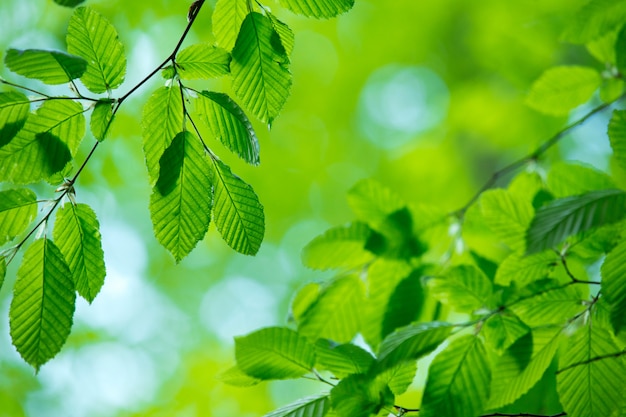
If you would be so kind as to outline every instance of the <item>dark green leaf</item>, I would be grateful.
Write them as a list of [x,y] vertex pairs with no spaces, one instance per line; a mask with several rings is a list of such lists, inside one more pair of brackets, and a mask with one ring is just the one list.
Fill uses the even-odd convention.
[[331,391],[331,403],[334,411],[341,417],[369,417],[373,414],[375,415],[383,409],[391,407],[393,404],[394,396],[388,386],[382,382],[367,375],[359,374],[353,375],[341,380]]
[[569,42],[582,44],[599,38],[617,28],[626,20],[626,5],[623,1],[607,0],[592,0],[577,11],[574,17],[569,23],[562,35],[562,39]]
[[247,0],[218,0],[213,13],[212,20],[212,26],[213,32],[218,44],[224,49],[229,51],[233,49],[242,24],[248,12],[248,5]]
[[341,379],[353,374],[366,373],[374,361],[372,355],[358,346],[350,344],[335,345],[335,343],[325,339],[319,339],[315,345],[316,351],[316,367],[332,372],[334,376]]
[[381,337],[387,336],[398,328],[403,327],[417,320],[422,309],[424,301],[424,293],[421,282],[421,275],[419,271],[415,271],[398,284],[389,298],[388,304],[385,310],[382,322]]
[[176,58],[177,70],[181,79],[193,80],[194,79],[204,79],[215,78],[226,74],[230,72],[230,64],[231,58],[229,53],[225,50],[221,48],[205,44],[196,44],[188,47],[179,52]]
[[31,49],[25,50],[9,49],[5,57],[5,63],[10,70],[25,77],[40,80],[47,84],[55,85],[67,83],[72,80],[80,77],[84,74],[87,67],[87,63],[83,58],[62,52]]
[[584,309],[583,297],[575,286],[563,286],[549,290],[545,290],[532,297],[524,299],[511,306],[511,310],[525,323],[531,327],[549,324],[563,324]]
[[300,399],[293,403],[283,407],[264,416],[265,417],[322,417],[326,415],[330,408],[330,400],[328,394],[324,394],[320,395],[312,396]]
[[626,169],[626,110],[615,110],[609,124],[608,130],[608,134],[615,158],[622,169]]
[[198,96],[196,103],[196,110],[202,119],[209,128],[214,136],[229,149],[247,162],[253,165],[257,165],[260,163],[258,139],[251,123],[241,108],[227,94],[206,91],[202,91]]
[[281,5],[289,9],[295,13],[301,14],[309,17],[322,18],[330,18],[346,12],[352,8],[354,4],[355,0],[280,0]]
[[309,268],[325,270],[324,269],[340,268],[351,269],[365,264],[369,262],[374,258],[373,254],[364,248],[366,242],[371,234],[369,227],[362,223],[356,222],[346,226],[340,226],[329,229],[324,234],[317,237],[307,244],[303,250],[302,255],[302,262]]
[[538,210],[528,229],[526,237],[527,245],[527,253],[538,252],[555,247],[569,236],[590,230],[590,229],[617,222],[623,219],[626,214],[626,193],[620,190],[611,189],[596,191],[581,195],[554,200]]
[[4,191],[0,191],[0,245],[3,245],[11,240],[23,232],[33,220],[37,214],[37,197],[30,189],[12,189]]
[[431,279],[428,283],[433,296],[447,304],[456,311],[470,313],[479,309],[489,307],[493,290],[491,281],[476,267],[469,265],[461,265],[453,268],[446,273],[444,277]]
[[610,307],[610,319],[616,334],[621,330],[626,328],[626,241],[622,241],[619,245],[612,250],[606,257],[601,269],[602,275],[601,287],[603,295]]
[[76,295],[70,272],[59,249],[48,239],[38,239],[26,251],[18,272],[9,314],[11,338],[17,350],[25,361],[37,369],[57,354],[65,342],[71,330]]
[[57,212],[53,235],[56,244],[62,253],[72,274],[76,290],[84,298],[91,303],[95,298],[103,285],[106,272],[99,228],[99,223],[93,210],[85,204],[74,205],[68,202]]
[[27,97],[21,93],[10,91],[10,92],[0,92],[0,148],[10,142],[13,138],[23,127],[27,119],[30,108],[30,103]]
[[54,2],[62,6],[69,7],[74,7],[84,2],[84,0],[54,0]]
[[91,116],[90,124],[91,132],[98,141],[102,142],[106,137],[113,119],[113,104],[108,100],[100,100],[96,104]]
[[380,226],[390,214],[401,209],[406,206],[405,202],[394,192],[377,181],[373,179],[366,179],[360,181],[348,191],[347,199],[353,211],[358,219],[370,225],[378,231]]
[[76,9],[69,22],[67,37],[68,52],[84,58],[87,62],[87,68],[81,80],[85,86],[94,93],[103,93],[116,88],[123,83],[126,71],[126,59],[123,46],[114,27],[101,15],[93,9],[86,7],[81,7]]
[[213,160],[214,209],[214,220],[217,228],[228,245],[242,254],[253,255],[257,253],[262,242],[265,230],[263,207],[251,186],[232,173],[229,167],[219,160]]
[[284,23],[277,18],[271,13],[267,12],[267,16],[270,18],[274,30],[279,36],[282,45],[285,50],[287,57],[291,56],[294,46],[295,40],[295,36],[292,30]]
[[272,327],[259,330],[245,336],[235,338],[235,352],[237,364],[246,374],[262,380],[279,379],[290,379],[297,378],[311,371],[315,363],[315,351],[313,346],[309,344],[307,340],[294,331],[286,328]]
[[291,86],[291,75],[288,69],[289,60],[281,43],[279,35],[275,31],[269,18],[258,13],[254,12],[247,15],[243,23],[232,54],[231,70],[233,77],[233,87],[235,92],[245,106],[260,120],[270,125],[282,108],[289,94]]

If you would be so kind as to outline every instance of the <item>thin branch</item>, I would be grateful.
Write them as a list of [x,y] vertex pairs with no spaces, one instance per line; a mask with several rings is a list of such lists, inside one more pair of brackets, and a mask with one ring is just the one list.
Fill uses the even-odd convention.
[[562,264],[566,273],[571,280],[573,284],[582,284],[597,285],[601,285],[601,282],[597,281],[583,280],[581,280],[575,277],[569,268],[566,258],[566,254],[564,253],[559,253],[557,250],[557,253],[559,256]]
[[49,95],[39,91],[23,86],[7,81],[3,79],[0,79],[0,83],[24,90],[48,98],[52,98]]
[[315,376],[317,380],[330,386],[335,387],[336,385],[322,377],[317,371],[317,370],[313,368],[312,371],[312,372]]
[[580,366],[589,364],[594,362],[612,358],[617,358],[626,355],[626,349],[621,351],[603,355],[598,356],[582,361],[571,364],[561,369],[557,370],[556,375],[570,369]]

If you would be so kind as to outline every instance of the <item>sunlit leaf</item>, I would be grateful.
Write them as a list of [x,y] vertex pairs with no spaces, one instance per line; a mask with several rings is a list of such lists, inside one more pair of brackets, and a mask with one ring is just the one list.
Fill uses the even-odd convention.
[[302,252],[302,261],[307,267],[315,269],[323,269],[340,268],[351,269],[355,267],[363,265],[373,259],[374,255],[365,249],[365,244],[371,233],[369,227],[362,223],[356,222],[346,226],[340,226],[329,229],[322,235],[315,238],[305,246]]
[[626,169],[626,110],[615,110],[608,127],[608,134],[612,149],[616,159],[620,166],[624,169]]
[[578,10],[565,29],[562,35],[562,39],[569,42],[582,44],[597,39],[622,25],[626,17],[626,3],[621,1],[609,0],[592,0]]
[[524,237],[527,228],[532,218],[534,210],[530,201],[519,196],[502,189],[495,189],[483,193],[480,199],[480,204],[484,220],[497,237],[505,243],[513,250],[519,252],[523,251],[525,247]]
[[176,57],[177,70],[180,78],[189,80],[215,78],[226,74],[230,72],[230,64],[231,58],[229,53],[224,49],[206,44],[194,44],[180,51]]
[[420,416],[428,417],[441,416],[472,417],[478,416],[485,410],[490,391],[491,371],[484,346],[480,338],[468,335],[452,341],[449,346],[436,356],[429,368],[428,378],[424,390],[424,395],[420,409]]
[[108,100],[101,100],[97,102],[91,115],[90,124],[91,132],[98,141],[103,141],[108,133],[113,117],[113,104]]
[[30,106],[28,98],[19,92],[10,91],[0,93],[0,148],[10,142],[17,133],[21,130],[25,123],[29,114]]
[[538,252],[555,247],[569,236],[590,230],[590,229],[617,222],[623,219],[626,214],[626,193],[620,190],[609,189],[591,192],[582,195],[554,200],[542,207],[538,210],[528,229],[526,237],[527,245],[527,253]]
[[614,101],[621,97],[624,92],[626,85],[623,79],[613,78],[604,78],[600,90],[599,96],[602,101],[606,103]]
[[319,369],[328,370],[333,373],[336,378],[344,378],[351,374],[366,373],[374,361],[373,357],[370,353],[355,345],[351,344],[347,344],[335,345],[335,343],[325,339],[319,339],[315,345],[316,351],[316,367]]
[[293,298],[291,305],[291,313],[292,317],[296,322],[300,321],[303,315],[308,309],[317,299],[320,293],[321,285],[314,282],[312,282],[307,284],[298,291]]
[[93,210],[85,204],[74,205],[67,202],[57,213],[53,233],[54,241],[63,255],[71,272],[76,290],[84,298],[91,303],[95,298],[103,285],[106,272],[99,228],[99,223]]
[[0,290],[1,290],[5,279],[7,266],[6,263],[6,258],[2,256],[0,256]]
[[372,373],[376,374],[376,379],[388,385],[394,395],[400,395],[406,392],[413,381],[417,371],[417,361],[413,360],[408,360],[410,361],[401,362],[383,370],[382,372],[378,373],[378,367],[373,367]]
[[610,319],[616,333],[626,327],[626,241],[623,241],[608,254],[605,259],[601,269],[602,275],[601,287],[603,296],[609,304],[610,308]]
[[279,36],[275,31],[269,18],[258,13],[254,12],[247,15],[242,25],[236,44],[232,51],[231,71],[233,76],[233,89],[244,105],[248,109],[258,118],[269,125],[279,113],[289,95],[291,84],[291,75],[288,69],[289,61]]
[[37,79],[51,85],[67,83],[72,80],[80,77],[84,74],[87,67],[87,63],[83,58],[62,52],[31,49],[25,50],[9,49],[5,57],[5,63],[10,70],[18,74],[28,78]]
[[229,385],[239,387],[250,387],[259,384],[262,380],[250,376],[243,371],[237,366],[235,366],[230,368],[222,373],[218,375],[218,379],[222,382]]
[[433,296],[447,304],[453,309],[457,311],[470,313],[481,308],[489,307],[491,297],[493,292],[491,281],[477,268],[471,265],[461,265],[453,268],[442,277],[433,278],[428,283]]
[[526,103],[531,107],[546,114],[557,115],[564,115],[568,114],[570,110],[588,101],[597,88],[599,88],[602,80],[600,74],[594,69],[589,67],[575,66],[562,66],[549,69],[542,74],[539,79],[534,82],[528,95]]
[[534,281],[548,277],[559,261],[559,255],[552,251],[545,251],[530,255],[525,255],[517,253],[513,253],[503,260],[498,267],[495,278],[495,283],[503,286],[507,286],[514,282],[518,287],[522,287]]
[[87,62],[87,68],[80,81],[93,93],[103,93],[116,88],[123,83],[126,71],[126,58],[124,52],[124,47],[120,41],[117,32],[107,19],[91,8],[85,7],[79,7],[74,12],[69,22],[67,37],[68,52],[84,58]]
[[367,223],[378,230],[378,227],[384,222],[388,215],[401,209],[406,206],[405,202],[394,192],[376,180],[370,179],[360,181],[348,191],[347,199],[350,206],[358,219]]
[[338,415],[342,417],[367,417],[378,414],[382,409],[390,407],[393,405],[394,396],[388,386],[381,381],[366,375],[358,374],[342,379],[331,391],[331,403],[333,408]]
[[24,189],[11,189],[0,192],[0,245],[3,245],[22,233],[34,219],[37,214],[37,197],[31,190],[23,188]]
[[315,363],[315,351],[313,346],[308,343],[306,339],[294,331],[286,328],[271,327],[256,331],[248,335],[235,338],[235,353],[238,366],[247,374],[253,377],[264,380],[297,378],[311,371]]
[[365,291],[362,281],[357,276],[345,276],[336,279],[329,285],[321,291],[318,297],[302,315],[298,327],[299,333],[314,340],[320,338],[329,339],[339,343],[346,343],[352,340],[360,328],[362,317],[362,307],[364,303]]
[[620,415],[626,405],[626,380],[624,376],[626,372],[626,363],[623,357],[608,357],[597,360],[602,356],[615,354],[621,350],[614,342],[610,333],[598,326],[590,324],[579,329],[568,341],[568,347],[560,358],[557,376],[557,389],[561,403],[568,416],[577,417],[599,417]]
[[227,95],[223,93],[204,91],[198,94],[196,102],[196,110],[202,119],[212,132],[213,136],[217,139],[229,149],[247,162],[253,165],[258,165],[260,162],[258,138],[250,121],[241,108]]
[[293,403],[283,407],[264,416],[265,417],[324,417],[330,408],[330,400],[328,394],[322,394],[303,398],[298,400]]
[[161,87],[152,94],[143,108],[142,123],[143,147],[146,163],[151,183],[151,186],[155,184],[159,175],[159,163],[162,155],[169,146],[176,135],[183,130],[183,110],[180,90],[176,88]]
[[548,174],[547,183],[549,191],[554,197],[559,198],[583,194],[593,191],[611,188],[617,188],[615,183],[609,175],[592,166],[579,163],[561,162],[554,163]]
[[84,2],[84,0],[54,0],[54,2],[62,6],[69,7],[74,7]]
[[248,12],[248,4],[247,0],[218,0],[216,4],[212,17],[212,25],[213,33],[219,45],[226,50],[230,51],[234,46],[242,24]]
[[291,56],[294,47],[295,41],[295,36],[292,30],[286,24],[279,20],[276,16],[271,13],[267,12],[267,15],[270,19],[274,30],[279,36],[282,45],[285,50],[287,57]]
[[10,322],[10,332],[13,343],[24,360],[38,370],[41,366],[57,354],[65,342],[71,330],[76,295],[71,277],[71,273],[59,249],[48,239],[38,239],[26,251],[18,272],[9,314]]
[[289,9],[295,13],[301,14],[309,17],[322,18],[330,18],[346,12],[353,7],[355,0],[280,0],[281,5]]
[[514,343],[530,331],[529,327],[524,324],[520,319],[513,315],[504,313],[499,313],[488,318],[484,323],[482,329],[482,333],[485,337],[487,343],[491,345],[496,352],[501,355],[506,350]]
[[580,312],[584,310],[583,297],[575,287],[570,285],[549,290],[545,290],[532,297],[524,299],[512,305],[510,308],[523,322],[532,327],[541,325],[552,324],[562,324]]

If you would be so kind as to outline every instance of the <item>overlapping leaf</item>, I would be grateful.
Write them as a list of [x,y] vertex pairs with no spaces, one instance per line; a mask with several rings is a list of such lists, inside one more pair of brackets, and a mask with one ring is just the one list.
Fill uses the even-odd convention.
[[520,319],[513,315],[504,313],[500,313],[492,316],[485,321],[482,330],[486,340],[498,354],[502,354],[506,350],[514,343],[530,331],[530,328],[523,323]]
[[194,44],[180,51],[176,57],[177,71],[181,78],[190,80],[215,78],[229,73],[231,57],[229,53],[224,49],[206,44]]
[[410,360],[401,362],[383,370],[383,371],[379,373],[380,369],[378,366],[374,366],[369,372],[376,375],[376,379],[389,386],[394,395],[400,395],[406,392],[415,377],[417,370],[417,361],[413,360]]
[[267,16],[270,18],[273,27],[275,31],[279,36],[281,44],[285,50],[287,56],[290,57],[292,53],[294,47],[295,41],[295,36],[293,32],[289,26],[283,22],[278,19],[275,15],[266,11]]
[[319,339],[315,346],[316,350],[316,367],[319,369],[329,370],[338,378],[344,378],[351,374],[366,373],[374,361],[374,359],[370,353],[355,345],[351,344],[347,344],[335,345],[335,343],[325,339]]
[[235,46],[232,51],[231,71],[233,76],[233,89],[244,105],[248,109],[258,118],[269,125],[279,113],[289,95],[292,79],[288,69],[289,59],[277,33],[274,29],[271,20],[266,16],[254,12],[248,14],[242,24]]
[[105,273],[104,255],[102,247],[98,221],[96,215],[90,207],[84,204],[74,205],[68,202],[57,212],[53,235],[56,244],[63,255],[71,272],[76,290],[84,298],[89,302],[93,301],[104,283]]
[[262,380],[253,377],[247,374],[237,366],[234,366],[225,371],[218,376],[218,379],[222,382],[226,384],[238,387],[249,387],[254,386],[262,382]]
[[74,7],[84,2],[84,0],[54,0],[54,2],[62,6],[69,7]]
[[617,161],[623,169],[626,169],[626,110],[615,110],[608,127],[608,134],[613,152]]
[[421,281],[421,275],[419,270],[412,273],[398,284],[393,291],[388,300],[386,308],[384,308],[384,315],[382,319],[380,336],[384,337],[396,330],[398,328],[403,327],[417,320],[422,310],[425,299]]
[[565,287],[563,286],[541,292],[534,296],[523,300],[512,305],[511,309],[523,322],[532,327],[549,324],[562,324],[580,312],[585,308],[583,304],[583,297],[577,288],[571,285]]
[[11,189],[0,192],[0,246],[11,240],[23,232],[33,220],[37,214],[37,197],[31,190],[23,188],[24,189]]
[[302,255],[302,261],[308,268],[319,269],[343,268],[350,269],[362,265],[370,261],[374,258],[373,254],[365,249],[365,244],[371,233],[369,227],[363,223],[356,222],[346,226],[342,226],[331,228],[321,235],[312,240],[303,250]]
[[355,0],[280,0],[281,5],[289,9],[295,13],[301,14],[309,17],[322,18],[330,18],[346,12],[352,8]]
[[347,199],[350,206],[358,219],[367,223],[378,230],[378,227],[384,222],[388,215],[401,209],[406,206],[405,202],[394,192],[377,181],[372,179],[367,179],[359,182],[348,191]]
[[98,141],[103,141],[108,133],[113,117],[113,104],[108,100],[101,100],[97,102],[91,115],[90,124],[91,132]]
[[26,251],[18,272],[9,314],[11,338],[17,350],[25,361],[37,369],[58,353],[65,342],[71,330],[76,295],[70,272],[61,252],[51,240],[39,239],[32,243]]
[[334,411],[341,417],[369,417],[373,415],[377,415],[380,411],[393,405],[394,396],[389,387],[382,381],[368,375],[360,374],[356,374],[343,379],[331,390],[331,403]]
[[545,251],[530,255],[525,255],[517,253],[513,253],[503,260],[498,267],[495,278],[495,283],[504,286],[509,286],[512,282],[519,287],[522,287],[540,279],[547,278],[559,261],[558,255],[552,251]]
[[6,263],[6,259],[4,256],[0,256],[0,290],[1,290],[5,279],[7,266]]
[[251,186],[232,173],[229,167],[219,160],[215,160],[213,164],[214,206],[214,220],[217,228],[228,245],[242,254],[253,255],[257,253],[262,242],[265,230],[263,207]]
[[597,169],[592,166],[579,163],[563,162],[561,161],[554,164],[548,173],[547,183],[549,191],[555,198],[560,198],[583,194],[593,191],[612,188],[616,188],[615,183],[610,176],[606,173]]
[[569,23],[562,35],[563,39],[569,42],[582,44],[597,39],[622,25],[626,17],[626,5],[623,1],[607,0],[592,0],[577,11],[574,17]]
[[626,327],[626,241],[624,241],[613,249],[606,257],[601,269],[602,275],[601,287],[604,298],[608,301],[610,308],[610,319],[616,333]]
[[235,45],[242,24],[248,12],[248,5],[247,0],[218,0],[216,4],[212,17],[212,26],[213,32],[218,44],[223,48],[228,51],[232,50]]
[[277,410],[265,415],[264,417],[324,417],[330,408],[330,400],[328,394],[323,394],[321,395],[306,397],[296,401],[293,403],[286,406],[282,407]]
[[201,118],[209,128],[214,136],[228,148],[244,160],[253,165],[258,165],[260,162],[258,139],[250,121],[241,108],[227,95],[223,93],[204,91],[198,95],[196,102],[196,110],[199,114]]
[[519,252],[523,251],[525,247],[524,236],[533,214],[533,208],[531,202],[518,195],[514,194],[502,189],[495,189],[483,193],[480,200],[480,204],[484,220],[497,237],[507,244],[513,250]]
[[477,268],[471,265],[461,265],[451,269],[444,277],[439,278],[435,278],[429,281],[429,286],[433,296],[448,304],[456,311],[470,313],[478,309],[489,306],[493,290],[491,281]]
[[25,123],[29,113],[30,105],[28,98],[21,93],[13,91],[0,93],[0,148],[10,142],[17,133],[21,130]]
[[177,262],[184,259],[205,235],[209,226],[213,196],[213,191],[211,181],[211,166],[204,153],[204,149],[199,139],[190,132],[186,131],[178,134],[164,153],[160,161],[160,175],[150,199],[150,211],[156,238],[173,255]]
[[80,77],[85,73],[87,66],[87,62],[83,58],[62,52],[31,49],[25,50],[9,49],[5,57],[5,63],[10,70],[25,77],[40,80],[47,84],[55,85],[58,84],[63,84]]
[[86,7],[78,7],[69,21],[67,37],[68,52],[84,58],[87,62],[87,68],[81,79],[84,85],[94,93],[103,93],[116,88],[123,83],[126,71],[126,59],[123,46],[114,27],[101,15],[93,9]]

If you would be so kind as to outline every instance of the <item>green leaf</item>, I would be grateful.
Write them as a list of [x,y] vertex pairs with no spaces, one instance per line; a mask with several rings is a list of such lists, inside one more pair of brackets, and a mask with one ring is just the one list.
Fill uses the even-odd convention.
[[380,373],[377,373],[378,368],[374,367],[372,372],[376,375],[376,379],[388,385],[394,395],[400,395],[406,392],[413,381],[417,371],[417,361],[411,360],[396,364],[391,367],[386,369]]
[[440,345],[448,336],[453,328],[448,323],[438,322],[432,322],[430,323],[423,323],[413,324],[400,329],[392,333],[383,340],[379,349],[378,362],[378,368],[381,370],[387,369],[397,364],[411,360],[415,360],[430,353]]
[[599,96],[602,101],[606,103],[612,102],[616,100],[621,97],[624,91],[626,84],[623,79],[613,78],[605,78],[602,83]]
[[1,290],[5,279],[7,266],[6,263],[6,258],[4,257],[0,257],[0,290]]
[[626,25],[618,32],[615,42],[613,43],[614,47],[615,61],[616,66],[619,72],[622,74],[626,73]]
[[250,376],[241,370],[238,366],[235,366],[230,368],[222,373],[218,375],[218,379],[222,382],[229,385],[239,387],[249,387],[254,386],[262,382],[261,380]]
[[37,197],[31,190],[23,188],[24,189],[11,189],[0,192],[0,247],[22,233],[34,219],[37,214]]
[[621,351],[614,342],[610,333],[600,327],[590,324],[579,329],[568,341],[568,347],[560,358],[557,376],[557,389],[561,403],[568,416],[577,417],[599,417],[620,415],[626,405],[626,380],[624,376],[626,372],[626,364],[623,357],[603,357]]
[[605,258],[601,271],[602,275],[601,286],[603,296],[610,306],[610,319],[616,334],[626,327],[626,241],[622,241],[619,245],[612,250]]
[[309,17],[322,18],[331,18],[348,11],[354,6],[354,0],[280,0],[281,5],[289,9],[295,13],[304,15]]
[[211,131],[213,136],[233,152],[250,164],[256,165],[260,164],[259,147],[259,143],[256,134],[250,121],[241,108],[227,95],[223,93],[204,91],[198,95],[196,102],[196,110],[201,118]]
[[54,2],[62,6],[69,7],[74,7],[84,2],[84,0],[54,0]]
[[297,322],[299,322],[304,314],[307,310],[317,299],[319,295],[321,286],[320,284],[313,282],[307,284],[298,291],[294,297],[291,306],[291,317]]
[[561,328],[541,327],[536,329],[522,337],[509,347],[505,353],[494,363],[490,397],[488,407],[490,409],[497,409],[512,403],[530,390],[542,377],[550,365],[560,342]]
[[355,345],[351,344],[347,344],[337,345],[333,342],[326,339],[321,339],[316,342],[316,368],[327,370],[333,373],[335,377],[341,379],[353,374],[366,373],[374,361],[373,357],[370,353]]
[[554,200],[539,209],[535,215],[529,227],[526,236],[528,254],[554,248],[569,236],[605,225],[615,223],[623,219],[626,213],[626,193],[620,190],[610,189],[591,192],[582,195]]
[[522,287],[540,279],[547,278],[553,270],[560,260],[558,254],[552,251],[544,251],[530,255],[525,255],[517,253],[513,253],[503,260],[498,267],[495,278],[495,283],[502,286],[507,286],[514,282],[517,287]]
[[570,110],[588,101],[597,88],[599,88],[602,80],[600,74],[594,69],[589,67],[575,66],[559,66],[547,70],[533,84],[527,97],[526,103],[534,109],[547,114],[558,116],[568,114]]
[[176,88],[161,87],[150,96],[143,109],[142,122],[143,148],[151,184],[154,185],[159,177],[159,164],[161,156],[170,145],[175,136],[183,130],[183,109],[180,90]]
[[366,179],[360,181],[348,191],[347,199],[350,206],[358,219],[368,224],[380,232],[380,227],[389,215],[405,207],[405,202],[394,192],[377,181],[372,179]]
[[216,78],[229,73],[231,57],[227,51],[221,48],[205,44],[196,44],[188,47],[180,51],[176,57],[177,70],[180,78],[188,80]]
[[285,50],[287,56],[290,57],[292,53],[294,47],[295,41],[295,36],[292,30],[284,23],[277,18],[273,14],[266,11],[267,16],[270,18],[274,31],[278,34],[282,45]]
[[356,222],[346,226],[340,226],[329,229],[323,234],[315,238],[305,246],[302,252],[302,261],[304,265],[310,268],[323,270],[337,268],[352,269],[356,267],[361,266],[369,262],[374,258],[373,254],[364,248],[365,244],[371,233],[369,227],[362,223]]
[[90,128],[92,133],[97,140],[101,142],[105,139],[113,119],[113,105],[110,100],[99,100],[96,104],[92,113],[90,123]]
[[229,167],[219,160],[213,160],[214,202],[214,220],[217,228],[228,245],[242,254],[253,255],[257,253],[262,242],[265,230],[263,207],[251,186],[232,173]]
[[393,406],[394,395],[385,383],[368,375],[358,374],[353,375],[341,380],[331,391],[331,403],[334,411],[341,417],[369,417],[373,414],[376,415],[382,410]]
[[293,403],[283,407],[264,416],[265,417],[324,417],[330,409],[330,400],[328,394],[322,394],[303,398],[298,400]]
[[486,340],[500,356],[514,343],[531,330],[518,318],[512,314],[498,313],[488,318],[484,323],[482,330]]
[[247,0],[218,0],[213,13],[212,20],[212,29],[218,45],[229,51],[233,49],[242,24],[248,13],[248,5]]
[[485,410],[490,391],[491,371],[484,346],[481,340],[475,336],[467,335],[452,341],[448,347],[436,356],[429,368],[428,378],[424,390],[424,395],[420,409],[420,416],[424,417],[439,416],[471,417],[479,415]]
[[410,260],[419,258],[426,250],[423,245],[413,233],[413,216],[410,210],[406,206],[389,214],[378,227],[381,232],[373,231],[366,243],[365,248],[379,257]]
[[24,125],[28,117],[30,109],[30,103],[27,97],[18,92],[11,91],[0,93],[0,148],[11,141]]
[[608,134],[615,158],[621,168],[626,170],[626,110],[615,110],[610,121],[608,129]]
[[96,215],[90,207],[84,204],[76,204],[67,203],[57,212],[53,235],[54,239],[65,259],[71,272],[76,290],[84,298],[91,303],[95,298],[104,283],[106,273],[105,266],[98,221]]
[[365,288],[360,278],[356,276],[344,276],[334,280],[325,288],[321,292],[318,297],[302,315],[298,327],[299,333],[314,340],[321,338],[329,339],[339,343],[345,343],[351,341],[360,330],[362,317],[362,309],[365,299]]
[[178,134],[163,154],[160,161],[160,175],[150,199],[150,212],[156,238],[175,258],[178,263],[193,250],[199,241],[203,239],[209,227],[213,197],[211,178],[211,166],[204,153],[204,149],[200,140],[190,132],[186,131]]
[[233,76],[233,89],[246,107],[260,120],[270,125],[282,108],[289,94],[292,80],[288,67],[289,61],[279,36],[275,31],[269,18],[258,13],[254,12],[247,15],[242,25],[236,44],[232,51],[231,71]]
[[52,241],[45,239],[38,239],[26,251],[18,272],[9,314],[10,322],[10,333],[14,345],[24,360],[37,370],[60,351],[68,336],[71,329],[76,297],[70,271],[65,262],[62,254]]
[[570,286],[562,286],[541,292],[534,296],[522,300],[512,305],[510,308],[523,322],[532,327],[550,324],[563,324],[570,319],[585,309],[583,302],[583,297],[575,287]]
[[380,337],[384,337],[399,328],[407,325],[418,319],[424,303],[424,293],[421,281],[421,272],[418,270],[412,273],[398,284],[389,298],[382,320]]
[[84,110],[80,104],[70,100],[50,100],[43,103],[36,113],[29,116],[23,129],[7,144],[0,148],[0,180],[23,184],[35,182],[47,178],[63,169],[76,152],[85,132],[85,125]]
[[607,0],[592,0],[577,11],[573,18],[569,22],[562,35],[562,39],[568,42],[582,44],[599,38],[617,28],[626,20],[626,5],[623,1]]
[[5,63],[10,70],[18,74],[28,78],[40,80],[47,84],[55,85],[67,83],[74,79],[79,78],[85,73],[87,67],[87,63],[83,58],[62,52],[31,49],[25,50],[9,49],[5,57]]
[[530,201],[520,196],[503,189],[495,189],[484,192],[480,199],[480,204],[484,220],[494,234],[516,252],[522,252],[525,248],[524,236],[527,228],[532,218],[534,210]]
[[491,282],[482,271],[475,267],[470,265],[461,265],[453,268],[446,273],[444,277],[431,279],[428,283],[433,296],[450,306],[454,311],[470,313],[479,309],[489,307],[493,290]]
[[593,167],[579,163],[557,162],[551,168],[548,174],[547,183],[550,193],[557,198],[583,194],[592,191],[611,188],[617,188],[614,182],[609,175]]
[[87,68],[80,81],[93,93],[103,93],[116,88],[123,83],[126,71],[126,59],[123,46],[119,39],[116,31],[109,21],[93,9],[86,7],[81,7],[76,9],[69,22],[67,37],[68,52],[84,58],[87,62]]
[[269,327],[254,332],[246,336],[235,338],[235,352],[237,364],[246,374],[262,380],[279,379],[291,379],[300,377],[311,371],[315,363],[315,351],[313,346],[308,343],[306,339],[294,331],[286,328],[274,327]]

